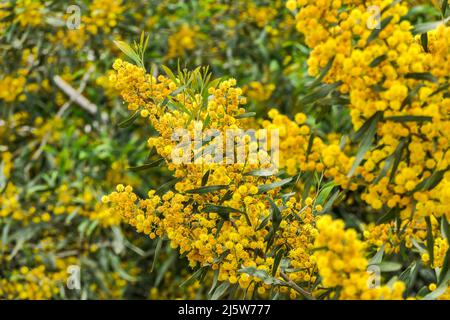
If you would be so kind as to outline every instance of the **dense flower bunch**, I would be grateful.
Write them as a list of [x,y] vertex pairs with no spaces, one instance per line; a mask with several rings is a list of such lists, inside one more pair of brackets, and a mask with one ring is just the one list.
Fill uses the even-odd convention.
[[[168,1],[78,0],[69,4],[59,1],[19,0],[0,3],[0,137],[0,299],[218,298],[323,299],[449,299],[449,149],[449,91],[448,87],[450,30],[447,26],[450,9],[443,0],[438,9],[428,4],[416,8],[412,2],[388,0],[304,0]],[[69,281],[79,266],[81,290],[70,289]]]
[[[434,215],[439,217],[449,212],[447,205],[448,177],[447,171],[449,158],[449,126],[448,117],[450,100],[446,96],[449,70],[448,64],[450,29],[442,25],[430,33],[426,47],[411,33],[412,25],[406,20],[399,21],[408,11],[406,4],[389,1],[354,2],[328,1],[321,5],[311,1],[298,1],[300,7],[296,17],[298,30],[305,34],[305,42],[313,49],[308,62],[310,75],[315,75],[331,61],[331,66],[324,79],[326,83],[339,84],[338,91],[349,96],[349,107],[353,125],[356,131],[369,119],[381,119],[374,122],[377,127],[376,142],[379,147],[369,151],[365,156],[363,165],[356,170],[370,187],[363,195],[363,199],[375,209],[379,209],[385,204],[390,208],[399,207],[403,217],[409,216],[413,206],[418,216]],[[418,190],[418,185],[437,172],[444,175],[443,179],[430,190]],[[382,29],[369,28],[373,15],[369,9],[375,6],[384,12],[381,16]],[[395,176],[385,177],[391,170],[388,164],[395,155],[399,160]],[[346,10],[340,11],[341,5],[347,5]],[[380,33],[373,39],[376,29]],[[403,152],[409,156],[406,162]],[[288,5],[295,10],[292,2]]]
[[[186,255],[192,267],[208,267],[218,271],[218,280],[239,283],[242,289],[247,289],[252,280],[247,273],[237,274],[241,267],[252,267],[270,274],[274,266],[276,252],[284,247],[291,248],[292,265],[301,270],[290,275],[300,281],[314,282],[313,265],[307,252],[311,247],[315,231],[311,202],[303,204],[293,197],[271,201],[268,197],[277,198],[280,189],[275,185],[282,180],[274,177],[276,173],[269,149],[260,146],[247,134],[235,136],[236,143],[244,151],[248,151],[240,163],[234,153],[226,153],[222,136],[246,127],[246,120],[241,118],[245,110],[239,106],[246,102],[241,89],[235,87],[236,81],[232,79],[219,82],[212,81],[198,91],[182,90],[184,81],[195,83],[210,75],[201,74],[198,69],[192,73],[184,72],[171,79],[161,75],[155,78],[142,69],[129,63],[118,60],[113,64],[118,73],[111,77],[130,109],[140,113],[158,131],[158,136],[149,139],[149,144],[162,158],[177,180],[175,190],[160,194],[153,190],[148,191],[148,198],[140,199],[130,186],[117,185],[117,191],[102,199],[112,204],[112,212],[119,212],[125,221],[152,238],[167,236],[173,248],[178,248],[181,254]],[[187,136],[180,136],[185,146],[179,147],[178,141],[174,141],[173,136],[181,128],[186,129]],[[262,192],[257,186],[273,186],[269,192]],[[272,138],[262,136],[266,131],[255,131],[260,138]],[[206,140],[207,136],[216,133],[216,138]],[[208,152],[212,147],[216,152]],[[297,230],[302,230],[300,237]],[[298,215],[299,220],[293,218]]]
[[315,245],[318,249],[314,254],[322,281],[323,286],[327,288],[337,286],[341,286],[340,298],[345,299],[362,299],[366,300],[381,299],[402,299],[402,295],[405,288],[403,282],[397,281],[392,285],[392,289],[388,286],[376,286],[370,283],[370,279],[371,275],[367,272],[368,262],[365,251],[367,245],[359,239],[356,231],[352,229],[348,230],[344,230],[344,222],[341,220],[333,220],[331,216],[326,215],[319,218],[317,224],[318,234]]

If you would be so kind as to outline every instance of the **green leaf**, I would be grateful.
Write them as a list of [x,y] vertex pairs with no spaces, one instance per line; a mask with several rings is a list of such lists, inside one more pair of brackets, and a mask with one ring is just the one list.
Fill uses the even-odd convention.
[[137,172],[146,170],[152,168],[156,167],[163,162],[164,162],[164,158],[160,158],[156,160],[146,164],[139,166],[130,167],[128,168],[130,171]]
[[411,79],[428,81],[436,83],[438,80],[435,76],[428,72],[425,72],[421,73],[409,73],[404,76],[407,79]]
[[248,268],[243,268],[237,271],[240,273],[245,273],[251,276],[257,277],[258,278],[262,280],[265,284],[270,285],[282,285],[285,283],[274,277],[270,276],[267,272],[263,270],[257,269],[254,267],[246,267]]
[[162,246],[163,240],[164,239],[160,237],[157,241],[156,248],[155,248],[153,260],[150,272],[153,272],[155,264],[158,258],[159,254],[160,251]]
[[247,112],[249,113],[245,113],[234,116],[235,119],[239,119],[250,118],[256,116],[256,113],[254,112]]
[[397,209],[390,209],[390,210],[379,218],[376,222],[377,225],[383,224],[393,220],[397,217],[398,211]]
[[369,65],[369,67],[373,68],[377,66],[387,59],[387,55],[386,54],[382,54],[384,55],[379,56],[372,61]]
[[321,214],[328,212],[330,210],[334,203],[337,199],[340,194],[340,191],[338,190],[337,189],[325,204],[323,207],[323,211],[322,209]]
[[272,274],[273,278],[275,276],[279,266],[284,253],[284,249],[279,249],[276,254],[275,257],[272,270]]
[[323,187],[316,198],[315,203],[317,205],[323,205],[332,191],[336,185],[334,182],[331,182]]
[[158,188],[155,193],[157,194],[161,194],[167,190],[168,189],[172,187],[177,183],[181,181],[181,178],[174,178],[165,183]]
[[402,268],[402,264],[401,263],[393,262],[382,262],[376,265],[379,267],[381,272],[394,272],[399,270]]
[[228,282],[223,282],[214,290],[214,294],[212,295],[211,300],[217,300],[221,298],[225,293],[228,289],[230,285]]
[[391,21],[393,18],[393,16],[389,16],[381,21],[380,26],[380,28],[374,29],[370,35],[369,36],[366,42],[366,46],[369,44],[378,37],[378,36],[386,27]]
[[219,273],[219,269],[217,269],[216,271],[215,269],[212,285],[208,293],[208,295],[211,295],[214,290],[216,289],[218,280]]
[[175,83],[178,83],[178,80],[177,79],[171,70],[171,69],[164,65],[161,65],[161,67],[169,78]]
[[204,174],[202,178],[201,185],[204,186],[207,184],[209,178],[210,172],[212,170],[207,170],[205,174]]
[[316,79],[310,84],[307,86],[311,88],[316,86],[321,83],[331,68],[333,64],[335,57],[335,56],[331,58],[330,59],[327,64]]
[[441,220],[441,231],[442,235],[446,238],[449,243],[450,243],[450,227],[449,223],[444,215],[443,217],[442,215]]
[[373,256],[369,262],[369,265],[378,264],[380,264],[382,261],[383,256],[385,247],[385,244],[383,244],[374,256]]
[[377,127],[378,123],[382,116],[381,113],[377,112],[374,117],[369,120],[370,124],[359,146],[359,148],[354,161],[350,170],[347,176],[351,178],[363,159],[366,153],[371,147],[375,137],[377,131]]
[[426,32],[422,34],[421,35],[421,43],[424,50],[424,51],[428,53],[429,52],[428,45],[428,33]]
[[270,215],[267,215],[261,222],[258,227],[257,230],[258,231],[264,228],[268,223],[270,219]]
[[269,203],[270,203],[272,215],[272,224],[274,231],[275,232],[276,232],[281,222],[282,218],[281,212],[279,207],[276,205],[272,199],[268,198]]
[[246,173],[244,175],[248,176],[265,177],[269,177],[274,175],[276,173],[272,170],[262,169],[258,170],[254,170]]
[[416,275],[418,270],[416,261],[414,261],[407,267],[409,268],[405,269],[401,274],[400,273],[399,280],[405,282],[406,286],[407,291],[408,290],[413,286]]
[[135,62],[136,64],[140,64],[140,58],[139,56],[133,48],[127,43],[122,41],[116,40],[114,40],[115,45],[129,58]]
[[412,89],[412,91],[410,88],[408,94],[404,101],[402,102],[401,109],[402,109],[406,106],[411,104],[412,103],[414,98],[422,87],[424,86],[423,84],[419,84]]
[[442,21],[430,22],[423,23],[415,25],[413,31],[411,32],[415,35],[420,34],[431,31],[439,27],[439,26],[448,22],[449,18],[446,18],[446,19]]
[[193,189],[185,191],[187,192],[185,193],[192,194],[204,194],[218,191],[226,189],[230,188],[229,187],[229,185],[215,185],[213,186],[206,186]]
[[448,287],[448,285],[447,284],[439,286],[436,290],[435,290],[429,293],[423,297],[423,300],[434,300],[438,299],[441,295],[445,293]]
[[139,115],[139,111],[136,111],[134,114],[125,120],[119,123],[118,126],[121,128],[125,128],[130,126],[136,120]]
[[440,285],[446,283],[450,280],[450,249],[447,249],[447,251],[444,260],[443,265],[440,272],[439,277],[438,285]]
[[225,222],[225,220],[224,219],[220,219],[217,225],[217,228],[215,236],[216,236],[217,238],[220,233],[221,229],[223,226]]
[[437,88],[430,96],[433,96],[441,92],[446,90],[450,87],[450,83],[446,83],[448,84],[444,84]]
[[434,262],[434,239],[431,221],[430,217],[426,217],[425,219],[427,227],[427,248],[430,258],[430,262],[432,266]]
[[202,211],[208,213],[216,213],[220,215],[223,220],[228,221],[229,219],[229,214],[234,213],[238,213],[245,214],[242,211],[231,207],[214,205],[212,204],[206,204],[203,209]]
[[430,122],[432,121],[432,117],[428,116],[418,116],[410,115],[407,115],[403,116],[395,116],[385,117],[384,120],[388,121],[399,122],[397,123],[414,122]]
[[181,283],[179,287],[184,287],[188,286],[205,274],[207,266],[202,266],[204,267],[199,268],[194,274],[182,283]]
[[394,166],[392,177],[395,172],[401,159],[402,154],[406,144],[406,140],[405,139],[401,139],[396,149],[393,154],[392,154],[387,158],[385,159],[383,168],[381,170],[379,175],[374,182],[374,184],[377,184],[382,178],[386,176],[393,163],[398,163],[396,164],[398,165]]
[[313,146],[313,142],[315,137],[315,133],[312,133],[310,136],[308,143],[307,149],[306,152],[306,161],[308,161],[309,157],[310,154]]
[[341,84],[339,81],[338,83],[330,84],[323,84],[317,87],[312,93],[308,94],[302,98],[300,99],[299,104],[302,105],[306,105],[311,103],[316,102],[321,99],[326,97],[327,96],[334,90],[340,86]]
[[447,169],[445,169],[440,171],[436,171],[430,176],[417,185],[409,194],[413,194],[414,192],[421,191],[426,191],[432,189],[438,185],[442,180]]
[[258,194],[260,194],[265,193],[273,189],[281,187],[291,182],[292,180],[292,178],[286,178],[286,179],[268,184],[258,186]]
[[442,3],[441,10],[443,18],[444,17],[446,16],[446,12],[448,7],[448,0],[443,0]]
[[360,141],[361,141],[364,136],[365,136],[373,121],[375,121],[375,119],[381,117],[381,113],[379,112],[378,112],[373,115],[367,120],[364,123],[360,128],[360,129],[351,135],[350,139],[355,142]]

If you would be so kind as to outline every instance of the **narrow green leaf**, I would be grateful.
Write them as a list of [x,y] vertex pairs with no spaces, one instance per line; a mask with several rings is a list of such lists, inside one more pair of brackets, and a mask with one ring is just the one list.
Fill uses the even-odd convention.
[[391,21],[393,18],[393,16],[389,16],[381,21],[380,26],[380,28],[374,29],[370,35],[369,36],[366,42],[366,45],[370,44],[373,40],[375,40],[378,36],[386,27]]
[[434,239],[431,221],[430,217],[426,217],[425,220],[426,220],[427,230],[427,248],[430,258],[430,262],[432,266],[434,263]]
[[401,269],[402,268],[402,264],[401,263],[393,262],[389,262],[385,261],[387,262],[382,262],[376,265],[379,267],[381,272],[395,272]]
[[205,174],[204,174],[202,178],[201,185],[204,186],[207,184],[209,178],[210,172],[212,170],[207,170]]
[[181,283],[179,287],[184,287],[188,286],[193,283],[194,283],[194,281],[200,278],[206,271],[206,267],[201,267],[190,277],[182,283]]
[[428,33],[426,32],[422,34],[421,35],[421,43],[424,50],[424,51],[428,53],[429,52],[428,45]]
[[335,59],[335,56],[333,56],[328,62],[327,64],[316,79],[310,84],[308,84],[308,87],[312,88],[320,84],[327,74],[331,68]]
[[423,300],[434,300],[438,299],[441,295],[445,293],[448,287],[448,285],[447,284],[439,286],[436,290],[435,290],[429,293],[423,297]]
[[431,31],[439,27],[439,26],[448,22],[449,18],[446,18],[445,20],[433,22],[428,22],[415,25],[413,30],[412,32],[414,35],[423,34],[423,33]]
[[155,251],[151,268],[151,272],[153,272],[155,264],[158,258],[159,254],[160,251],[162,246],[163,240],[161,237],[159,239],[158,237],[157,243],[155,249]]
[[[393,154],[392,154],[387,158],[385,159],[383,168],[381,170],[379,175],[374,182],[374,184],[377,184],[382,178],[386,176],[393,164],[399,162],[401,159],[402,154],[406,144],[406,140],[405,139],[401,139],[396,149]],[[395,166],[395,170],[397,169]]]
[[189,190],[186,191],[186,193],[191,194],[204,194],[218,191],[226,189],[230,188],[229,187],[229,185],[216,185],[212,186],[205,186]]
[[228,289],[230,285],[230,283],[226,282],[222,282],[215,290],[213,296],[212,294],[211,300],[217,300],[221,298],[225,293]]
[[143,171],[148,169],[156,167],[163,162],[164,162],[164,158],[160,158],[150,163],[145,164],[140,166],[129,167],[128,170],[135,172]]
[[248,112],[246,113],[245,113],[234,116],[235,119],[241,119],[255,117],[256,115],[256,113],[254,112]]
[[291,182],[292,180],[292,178],[286,178],[286,179],[268,184],[258,186],[258,193],[260,194],[265,193],[273,189],[281,187]]
[[441,285],[448,282],[450,279],[450,249],[447,249],[447,251],[444,260],[443,265],[440,272],[439,278],[438,285]]
[[241,210],[230,207],[225,206],[221,206],[210,204],[206,204],[203,209],[202,211],[208,213],[217,213],[225,220],[229,220],[229,214],[234,213],[239,213],[244,214]]
[[272,276],[274,277],[276,274],[282,258],[284,253],[284,249],[279,249],[276,254],[274,260],[272,271]]
[[404,116],[395,116],[385,117],[384,120],[389,121],[401,123],[410,122],[430,122],[432,121],[432,117],[428,116],[418,116],[410,115],[406,115]]
[[161,67],[169,78],[175,83],[178,83],[177,79],[171,70],[171,69],[164,65],[161,65]]
[[302,98],[300,99],[299,104],[302,105],[306,105],[317,101],[327,96],[334,90],[340,86],[341,84],[339,81],[338,83],[330,84],[323,84],[317,87],[313,92],[308,94]]
[[129,58],[135,62],[136,64],[140,64],[140,58],[139,56],[136,52],[130,45],[125,42],[117,40],[114,40],[115,45]]
[[259,169],[261,170],[256,170],[245,173],[244,175],[248,176],[265,177],[269,177],[274,175],[275,174],[274,171],[265,169]]
[[119,123],[118,125],[120,128],[124,128],[128,127],[136,120],[139,115],[139,111],[136,111],[134,114],[125,120]]
[[386,54],[382,54],[384,55],[379,56],[372,61],[369,65],[369,67],[373,68],[377,66],[387,59],[387,55]]
[[372,118],[372,119],[366,133],[361,142],[353,163],[351,168],[347,176],[349,177],[353,176],[353,175],[357,168],[360,164],[364,157],[366,153],[371,147],[375,137],[377,130],[377,126],[379,121],[381,117],[381,113],[376,112],[377,116]]
[[383,244],[377,252],[371,259],[369,262],[369,265],[378,264],[379,264],[383,261],[382,260],[384,254],[385,244]]
[[447,239],[448,243],[450,243],[450,225],[445,216],[442,216],[441,219],[441,232],[443,236]]
[[335,183],[332,183],[323,187],[316,198],[315,203],[317,205],[323,205],[328,198],[331,192],[334,188],[336,186]]
[[445,170],[436,171],[430,176],[417,185],[410,193],[411,194],[418,191],[427,191],[434,188],[436,186],[441,182],[447,169],[443,169]]
[[435,76],[428,72],[425,72],[421,73],[409,73],[404,76],[407,79],[423,80],[433,82],[437,82],[438,80]]

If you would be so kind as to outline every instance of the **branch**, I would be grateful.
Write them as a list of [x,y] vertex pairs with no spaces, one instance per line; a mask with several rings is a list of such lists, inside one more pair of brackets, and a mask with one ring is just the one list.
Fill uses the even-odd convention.
[[299,286],[288,277],[285,273],[281,271],[280,274],[282,278],[286,281],[288,286],[295,290],[308,300],[316,300],[312,294]]

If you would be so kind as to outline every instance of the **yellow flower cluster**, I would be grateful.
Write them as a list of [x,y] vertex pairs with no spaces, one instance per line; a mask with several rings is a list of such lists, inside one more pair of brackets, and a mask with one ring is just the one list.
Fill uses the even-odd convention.
[[[257,187],[280,181],[270,160],[269,150],[257,146],[248,133],[235,136],[236,141],[247,151],[255,149],[257,157],[251,158],[252,152],[246,153],[242,162],[231,162],[227,164],[214,162],[209,153],[201,153],[213,145],[216,152],[224,153],[223,143],[210,139],[210,143],[198,146],[194,139],[201,129],[206,136],[213,129],[225,134],[229,130],[238,130],[246,127],[246,120],[239,117],[245,112],[240,106],[245,100],[234,79],[226,80],[208,88],[208,100],[199,92],[180,90],[182,78],[193,76],[189,74],[171,80],[162,76],[153,78],[142,69],[117,59],[114,65],[116,86],[131,110],[141,109],[141,116],[148,119],[160,135],[149,139],[149,143],[165,161],[178,179],[175,185],[175,191],[169,191],[163,194],[150,189],[147,199],[140,199],[130,186],[118,185],[116,191],[101,200],[106,203],[110,203],[112,212],[119,212],[125,221],[152,238],[166,236],[171,240],[171,245],[187,257],[191,266],[208,267],[219,271],[218,280],[238,284],[243,288],[248,288],[251,283],[260,283],[259,293],[264,295],[266,285],[262,284],[260,279],[237,271],[243,267],[252,267],[270,274],[273,268],[275,251],[285,247],[296,270],[289,275],[296,281],[315,282],[314,264],[310,259],[309,251],[316,233],[311,198],[304,203],[291,196],[285,199],[277,198],[280,188],[275,186],[262,193]],[[193,150],[182,150],[185,162],[174,162],[173,153],[177,146],[172,137],[178,128],[185,128],[193,142]],[[262,130],[255,133],[258,137],[270,140]],[[224,154],[224,161],[235,160],[234,155]],[[269,174],[252,174],[259,170],[267,170]],[[301,127],[301,131],[309,132],[309,128]],[[274,199],[271,205],[268,196]],[[170,98],[167,104],[162,103]]]
[[262,102],[266,101],[270,98],[272,94],[275,89],[275,84],[271,83],[269,83],[265,84],[257,81],[252,81],[243,87],[243,92],[246,96],[254,101]]
[[40,25],[43,20],[43,16],[44,4],[39,0],[19,0],[15,2],[14,7],[15,21],[20,23],[22,27],[30,26],[34,27]]
[[96,35],[100,29],[102,33],[110,34],[112,30],[122,18],[125,7],[122,0],[94,0],[89,4],[89,9],[90,15],[83,18],[83,22],[87,25],[86,29],[90,34]]
[[376,286],[376,282],[372,283],[371,274],[368,270],[369,263],[366,257],[366,244],[358,239],[358,235],[354,229],[345,230],[344,222],[341,220],[333,220],[330,216],[326,215],[319,218],[317,222],[318,235],[315,241],[315,246],[316,250],[314,254],[319,272],[324,287],[341,287],[339,299],[362,299],[366,300],[383,299],[402,299],[402,295],[405,288],[404,283],[398,281],[393,284],[392,288],[387,286]]
[[12,299],[45,300],[51,299],[53,296],[58,294],[59,290],[59,284],[66,280],[66,271],[52,272],[47,271],[44,265],[40,265],[40,266],[30,269],[24,266],[17,270],[12,271],[11,279],[16,279],[10,282],[8,279],[0,279],[0,297],[6,299]]
[[187,24],[183,24],[177,31],[169,36],[168,41],[168,51],[166,55],[166,59],[170,59],[182,56],[191,50],[195,48],[196,40],[199,35],[199,29],[197,25],[192,27]]
[[13,102],[17,100],[24,101],[26,98],[23,92],[26,82],[26,77],[22,75],[15,76],[7,75],[0,79],[0,100],[4,100],[6,102]]
[[[417,216],[435,215],[441,216],[449,212],[447,203],[440,199],[447,197],[448,173],[433,189],[415,192],[419,184],[436,172],[448,169],[449,161],[449,127],[448,116],[450,100],[440,88],[447,83],[450,34],[450,28],[443,26],[429,33],[427,49],[422,46],[420,40],[412,35],[410,22],[399,19],[408,12],[407,4],[388,0],[370,1],[351,1],[331,0],[319,2],[315,1],[300,0],[287,2],[288,9],[296,11],[297,29],[305,34],[305,41],[312,49],[308,63],[310,75],[315,75],[330,62],[331,66],[323,81],[327,83],[338,83],[340,92],[349,96],[350,102],[349,109],[355,131],[378,112],[384,117],[377,125],[377,147],[366,153],[364,163],[355,171],[365,180],[361,183],[371,185],[361,197],[376,210],[384,206],[401,208],[403,216],[410,214],[415,200]],[[375,182],[389,158],[396,150],[400,157],[395,179],[386,177]],[[374,6],[382,10],[381,20],[383,25],[377,30],[373,12],[368,9]]]

